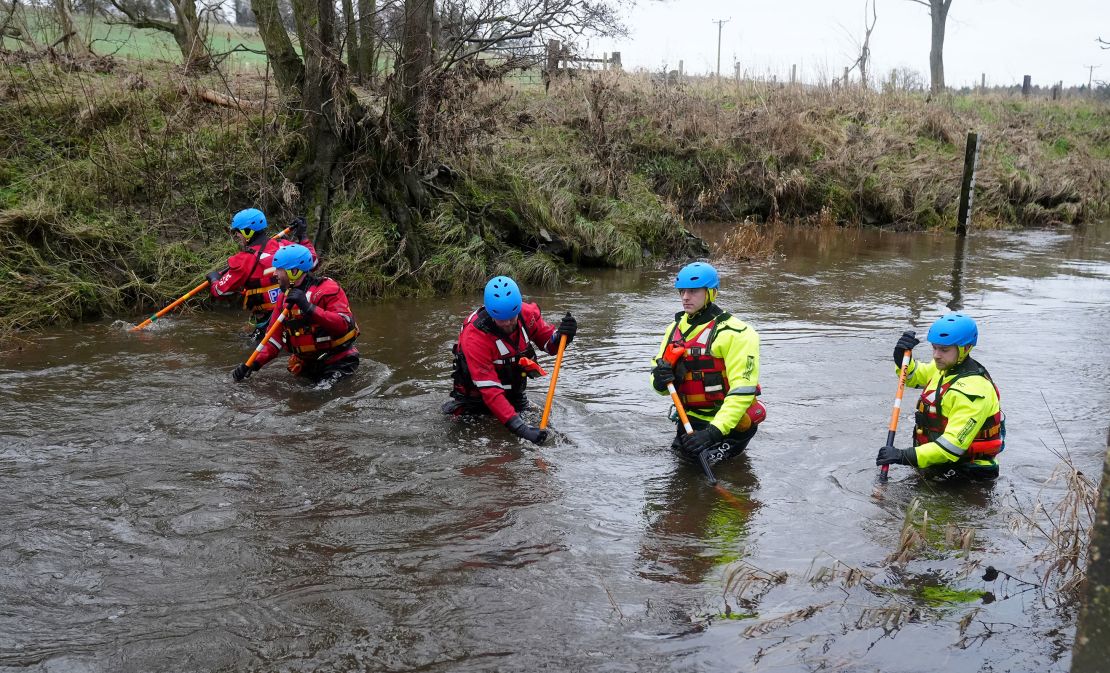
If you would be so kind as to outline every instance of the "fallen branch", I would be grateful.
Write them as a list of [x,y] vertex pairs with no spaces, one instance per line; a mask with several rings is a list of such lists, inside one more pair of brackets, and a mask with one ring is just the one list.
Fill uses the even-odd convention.
[[234,109],[245,112],[262,112],[266,110],[266,103],[259,101],[245,100],[204,88],[192,89],[186,85],[182,85],[181,89],[183,93],[198,100],[219,106]]

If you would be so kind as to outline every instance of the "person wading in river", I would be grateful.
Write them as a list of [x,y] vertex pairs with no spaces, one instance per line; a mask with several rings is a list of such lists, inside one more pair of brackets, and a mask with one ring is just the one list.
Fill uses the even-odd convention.
[[[880,448],[876,461],[877,465],[901,464],[924,468],[929,476],[948,478],[959,476],[976,480],[994,480],[999,474],[997,456],[1004,448],[1005,424],[998,390],[986,369],[968,355],[977,342],[978,330],[974,319],[959,313],[941,316],[930,328],[927,338],[932,346],[933,363],[920,363],[911,358],[907,372],[906,386],[923,389],[915,414],[914,446],[908,449]],[[901,367],[904,353],[920,343],[913,332],[906,331],[898,340],[894,352],[897,368]]]
[[255,342],[259,341],[264,333],[266,323],[274,307],[279,287],[273,276],[265,273],[271,265],[273,255],[281,248],[292,244],[295,240],[310,250],[315,258],[315,251],[307,236],[307,224],[304,218],[298,218],[292,223],[294,241],[269,238],[261,233],[267,228],[267,219],[260,210],[251,208],[239,211],[232,218],[230,231],[240,250],[229,258],[226,272],[212,271],[205,276],[210,282],[209,289],[213,297],[220,299],[242,299],[242,307],[251,313]]
[[288,366],[290,372],[318,383],[332,383],[354,372],[359,364],[359,352],[353,345],[359,331],[344,291],[333,279],[308,274],[314,265],[314,256],[308,247],[295,244],[280,248],[273,256],[273,271],[281,289],[266,327],[267,334],[284,310],[289,312],[279,332],[265,343],[252,365],[240,364],[231,372],[235,382],[242,381],[277,356],[284,347],[292,353]]
[[556,354],[561,334],[566,336],[569,345],[577,331],[577,320],[568,312],[556,327],[544,322],[537,304],[522,301],[518,285],[510,277],[498,276],[487,282],[484,293],[484,306],[476,310],[466,319],[458,340],[452,349],[454,355],[453,388],[450,399],[443,406],[443,412],[456,416],[491,413],[514,434],[536,444],[541,444],[546,440],[548,433],[526,423],[518,413],[530,407],[525,391],[528,378],[540,375],[541,371],[534,361],[537,346],[550,354]]
[[675,415],[677,435],[671,447],[694,460],[707,450],[710,464],[742,452],[756,433],[758,424],[765,418],[766,410],[756,398],[759,393],[759,336],[753,328],[723,310],[714,303],[719,289],[719,274],[710,264],[695,261],[681,269],[675,281],[683,309],[667,329],[655,359],[651,375],[652,387],[661,394],[668,394],[668,384],[674,384],[695,432],[688,435]]

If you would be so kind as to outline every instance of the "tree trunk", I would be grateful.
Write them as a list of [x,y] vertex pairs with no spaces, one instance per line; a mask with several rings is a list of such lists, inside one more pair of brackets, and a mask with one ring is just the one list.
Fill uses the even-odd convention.
[[185,69],[206,72],[211,68],[211,61],[206,40],[206,30],[198,16],[195,0],[171,0],[176,19],[176,23],[173,33],[176,42],[182,54]]
[[292,98],[299,98],[305,75],[304,63],[294,48],[283,23],[277,0],[251,0],[251,8],[257,21],[259,32],[265,45],[267,54],[279,89],[283,95]]
[[345,35],[348,69],[355,74],[360,74],[358,58],[358,49],[359,43],[358,36],[358,23],[355,13],[353,0],[342,0],[345,26]]
[[64,45],[67,52],[75,56],[81,57],[89,55],[89,50],[73,23],[72,14],[68,5],[68,0],[54,0],[55,9],[61,34],[60,38]]
[[931,0],[931,39],[930,62],[931,92],[940,92],[945,89],[943,55],[943,47],[947,14],[952,0]]
[[396,80],[398,90],[395,97],[398,109],[396,119],[402,140],[405,166],[417,166],[421,159],[419,126],[433,54],[434,0],[406,0],[404,21],[399,59],[394,71],[399,75]]
[[343,168],[352,151],[351,136],[357,132],[355,122],[363,116],[363,110],[350,88],[346,69],[342,63],[337,39],[335,5],[331,0],[297,0],[293,6],[303,43],[310,46],[304,50],[304,79],[301,106],[306,112],[305,121],[307,145],[301,157],[296,181],[300,183],[304,212],[317,221],[314,242],[321,252],[326,251],[330,241],[330,207],[335,191],[343,186]]
[[360,38],[359,42],[358,71],[363,82],[372,83],[376,75],[375,37],[374,32],[376,9],[376,0],[358,0],[359,26]]

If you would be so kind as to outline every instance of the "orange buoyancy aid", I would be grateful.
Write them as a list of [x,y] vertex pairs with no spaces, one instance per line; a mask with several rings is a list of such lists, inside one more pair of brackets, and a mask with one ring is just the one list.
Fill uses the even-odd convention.
[[[311,355],[318,358],[344,347],[348,349],[359,334],[359,328],[352,318],[346,317],[350,328],[348,332],[338,336],[327,334],[322,326],[305,317],[297,306],[289,307],[289,316],[286,320],[284,328],[287,348],[293,353],[299,356]],[[331,278],[310,278],[304,287],[309,300],[316,303],[313,299],[338,291],[340,286]]]
[[271,264],[260,262],[264,253],[272,258],[273,254],[286,243],[275,239],[267,239],[260,244],[254,256],[253,263],[245,281],[242,292],[244,309],[256,312],[268,312],[273,310],[277,298],[280,293],[280,289],[275,276],[268,277],[264,272]]
[[[515,344],[496,328],[483,307],[475,311],[466,319],[462,332],[472,325],[492,340],[499,356],[492,363],[502,389],[515,395],[523,394],[528,378],[528,370],[521,362],[522,358],[533,361],[537,354],[522,320],[518,322],[521,337]],[[458,341],[452,347],[453,359],[453,387],[455,392],[470,397],[482,397],[478,386],[474,382]],[[522,349],[520,343],[526,344]]]
[[[942,415],[942,397],[957,380],[969,376],[981,376],[991,383],[1000,400],[1000,393],[987,371],[981,364],[969,358],[959,366],[962,370],[945,383],[940,383],[944,378],[938,379],[939,387],[933,390],[924,389],[918,401],[915,414],[914,445],[918,446],[931,442],[935,442],[942,437],[947,425],[948,419]],[[1001,408],[987,419],[976,434],[967,450],[959,458],[958,462],[969,462],[975,460],[990,460],[1003,451],[1004,447],[1005,428],[1004,417]],[[941,446],[951,453],[953,448],[946,440]]]

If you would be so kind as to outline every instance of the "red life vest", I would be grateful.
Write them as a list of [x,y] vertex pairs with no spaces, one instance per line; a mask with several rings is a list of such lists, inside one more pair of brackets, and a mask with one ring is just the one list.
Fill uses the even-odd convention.
[[268,255],[268,259],[272,259],[273,254],[280,248],[290,243],[288,241],[272,239],[267,239],[263,242],[252,244],[247,247],[256,247],[253,262],[242,290],[244,309],[256,312],[269,312],[273,310],[280,288],[274,275],[267,276],[264,272],[271,264],[261,262],[262,254]]
[[[338,336],[327,334],[319,324],[305,318],[298,307],[294,306],[289,309],[289,315],[285,322],[284,329],[287,348],[294,354],[301,357],[310,356],[314,359],[323,358],[342,347],[349,348],[354,340],[359,334],[359,328],[353,320],[349,320],[351,329],[345,334]],[[319,303],[313,300],[338,291],[340,287],[333,279],[325,278],[309,278],[303,287],[313,305]]]
[[[732,317],[728,312],[722,312],[703,326],[701,330],[689,340],[683,336],[676,323],[669,340],[673,346],[685,349],[675,368],[676,388],[684,407],[688,409],[706,409],[716,414],[730,389],[724,360],[710,354],[717,324],[723,324]],[[757,425],[766,419],[766,408],[756,399],[736,427],[741,431],[745,431],[752,425]],[[759,396],[762,389],[757,385],[754,395]]]
[[[462,332],[472,325],[492,338],[499,356],[492,363],[502,388],[506,393],[516,396],[523,394],[528,380],[528,371],[520,362],[523,357],[533,361],[537,356],[523,320],[518,321],[519,337],[515,343],[498,330],[483,307],[472,313],[465,321]],[[458,341],[451,347],[454,356],[452,380],[455,393],[463,396],[481,398],[481,392],[473,381]]]
[[730,314],[724,313],[711,320],[690,340],[686,340],[676,324],[669,339],[671,344],[685,350],[675,367],[676,373],[676,389],[685,408],[692,409],[719,409],[729,389],[724,360],[711,355],[710,350],[716,324],[721,319],[727,320]]
[[[941,414],[943,396],[956,381],[967,376],[981,376],[989,381],[1000,399],[1000,393],[986,369],[970,358],[960,365],[961,371],[937,389],[923,391],[917,404],[915,416],[914,445],[918,446],[935,441],[942,436],[949,420]],[[1004,418],[1001,409],[987,419],[975,436],[967,450],[956,462],[970,462],[974,460],[989,460],[998,455],[1004,448]]]

